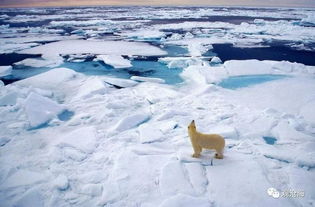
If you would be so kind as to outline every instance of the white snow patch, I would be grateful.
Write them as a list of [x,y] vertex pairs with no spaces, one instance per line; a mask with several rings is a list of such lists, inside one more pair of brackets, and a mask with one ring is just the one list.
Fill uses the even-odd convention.
[[314,26],[315,24],[315,16],[313,13],[312,15],[308,15],[307,17],[302,19],[301,22],[302,25],[309,26]]
[[184,69],[180,76],[184,78],[185,80],[199,84],[207,84],[220,82],[222,79],[227,78],[229,74],[228,74],[227,70],[223,67],[217,67],[199,66],[188,66],[190,67]]
[[194,190],[189,182],[186,178],[185,171],[184,173],[183,167],[180,162],[176,161],[171,161],[164,166],[161,173],[160,180],[160,189],[162,194],[166,196],[170,196],[175,195],[179,193],[188,194],[194,194]]
[[190,207],[194,206],[203,207],[207,207],[211,206],[211,204],[206,198],[200,197],[195,197],[188,195],[182,194],[178,194],[174,196],[169,198],[162,202],[163,203],[159,206],[162,207]]
[[63,191],[67,190],[69,186],[69,182],[67,177],[64,175],[59,175],[53,182],[53,186],[58,189],[58,190]]
[[173,130],[177,125],[178,124],[174,121],[169,121],[167,122],[158,122],[154,123],[154,125],[151,123],[145,123],[139,126],[140,142],[143,143],[150,143],[158,141],[162,141],[167,138],[165,134],[171,130]]
[[25,111],[29,121],[31,127],[36,127],[46,123],[50,120],[57,117],[57,115],[61,113],[65,110],[65,106],[59,104],[55,102],[48,98],[42,96],[33,92],[32,91],[26,99],[24,105]]
[[95,129],[95,128],[91,126],[89,127],[84,127],[78,128],[59,138],[55,144],[57,146],[61,148],[73,147],[74,148],[86,153],[92,153],[97,145],[97,139]]
[[29,87],[30,86],[41,88],[56,88],[63,84],[64,83],[76,77],[77,73],[74,71],[70,69],[66,68],[55,68],[43,73],[15,82],[15,84],[16,84]]
[[199,163],[185,163],[184,165],[187,170],[188,176],[195,191],[198,195],[202,195],[206,190],[206,189],[208,182],[208,181],[205,175],[205,170],[203,166]]
[[300,115],[302,115],[305,119],[306,120],[311,123],[315,126],[315,112],[314,108],[315,104],[315,100],[312,100],[310,101],[301,107],[300,111]]
[[216,56],[212,58],[210,62],[215,64],[219,64],[223,62],[222,61],[218,56],[217,58]]
[[214,48],[211,46],[213,45],[205,45],[199,42],[189,42],[188,45],[188,50],[191,56],[195,57],[199,57],[201,56],[210,49]]
[[88,78],[79,88],[77,93],[76,98],[81,99],[81,98],[86,99],[98,94],[102,95],[106,93],[107,89],[104,82],[98,78],[96,77],[90,77],[92,78]]
[[120,120],[112,129],[112,131],[120,132],[123,131],[133,128],[148,120],[151,116],[149,113],[145,112],[141,113],[139,113],[128,116]]
[[161,83],[165,83],[165,80],[158,78],[143,77],[139,76],[133,76],[129,79],[142,82],[146,82]]
[[141,55],[145,56],[158,55],[164,55],[167,53],[157,47],[150,45],[146,43],[135,42],[119,41],[105,41],[83,40],[65,40],[67,41],[62,41],[50,43],[29,49],[23,50],[19,53],[28,54],[40,54],[49,55],[54,54],[52,55],[60,54],[58,55],[75,54],[97,54],[102,55],[100,54],[115,55]]
[[121,55],[98,55],[97,57],[98,59],[103,61],[104,63],[112,66],[117,69],[123,68],[127,68],[132,67],[131,61],[122,57]]
[[126,35],[128,37],[142,39],[146,39],[161,38],[165,36],[165,33],[158,30],[140,30],[136,31],[128,32],[122,34],[122,35]]
[[226,61],[224,64],[224,66],[230,76],[253,75],[264,74],[271,74],[272,72],[272,66],[261,61],[257,60],[229,60],[231,61]]
[[28,190],[26,193],[25,192],[22,196],[14,205],[14,207],[28,207],[33,206],[40,207],[44,207],[44,199],[40,192],[41,191],[37,188],[33,189]]
[[2,77],[10,75],[12,71],[12,66],[0,66],[0,77]]
[[86,184],[86,186],[85,184],[81,190],[82,193],[88,195],[93,196],[91,197],[100,196],[102,194],[103,190],[103,189],[102,185],[98,184]]
[[43,181],[47,178],[46,177],[45,173],[41,172],[41,173],[31,171],[23,169],[21,170],[19,170],[6,179],[1,185],[1,189],[5,189],[10,188],[21,186],[32,185]]
[[161,62],[165,64],[167,64],[168,68],[185,68],[189,66],[195,65],[202,66],[204,63],[201,58],[193,57],[162,57],[164,58],[159,58],[159,62]]
[[211,129],[211,133],[215,134],[219,134],[225,138],[234,139],[238,139],[238,135],[237,131],[234,127],[230,126],[223,125],[219,126],[216,126],[212,128]]
[[105,77],[101,79],[103,80],[110,85],[118,86],[119,87],[123,88],[132,87],[138,84],[138,82],[131,80],[117,78]]
[[159,128],[149,125],[151,124],[146,123],[139,126],[140,142],[143,143],[150,143],[163,140],[164,138],[163,134]]
[[37,67],[54,67],[58,66],[63,63],[63,58],[59,56],[45,56],[47,57],[43,57],[43,59],[40,59],[28,58],[18,62],[14,63],[14,65],[22,66]]
[[144,82],[135,87],[135,92],[141,96],[146,98],[150,103],[155,103],[159,102],[163,100],[169,100],[174,98],[178,96],[180,94],[172,88],[165,85],[157,84],[156,83]]
[[15,105],[17,101],[18,95],[19,94],[15,91],[10,91],[6,94],[1,96],[3,97],[0,97],[0,106],[2,106]]
[[5,145],[9,142],[11,141],[11,139],[7,137],[0,137],[0,147],[4,146]]

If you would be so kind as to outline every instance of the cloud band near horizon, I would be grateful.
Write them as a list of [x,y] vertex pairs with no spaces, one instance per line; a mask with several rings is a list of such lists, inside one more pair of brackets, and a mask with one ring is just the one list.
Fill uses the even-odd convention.
[[85,6],[92,5],[123,6],[135,5],[156,6],[218,6],[267,6],[274,7],[272,6],[299,7],[315,7],[315,0],[298,0],[300,1],[292,0],[170,0],[166,1],[158,0],[103,0],[0,0],[0,7],[34,7],[67,6]]

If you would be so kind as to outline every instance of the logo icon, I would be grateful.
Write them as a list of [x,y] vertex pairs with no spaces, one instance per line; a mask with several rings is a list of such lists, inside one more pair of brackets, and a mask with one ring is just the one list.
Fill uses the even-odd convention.
[[279,198],[280,196],[280,192],[274,188],[271,187],[267,189],[267,194],[272,197],[275,198]]

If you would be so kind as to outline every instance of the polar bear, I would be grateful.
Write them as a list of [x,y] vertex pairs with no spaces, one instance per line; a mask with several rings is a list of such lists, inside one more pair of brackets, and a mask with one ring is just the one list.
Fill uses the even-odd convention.
[[225,142],[224,138],[220,135],[216,134],[205,134],[201,133],[196,130],[196,126],[194,120],[189,124],[188,129],[188,134],[189,134],[193,149],[194,149],[194,154],[191,156],[196,158],[200,157],[200,153],[202,152],[202,148],[208,149],[212,149],[216,150],[215,158],[219,159],[223,159],[223,151],[225,146]]

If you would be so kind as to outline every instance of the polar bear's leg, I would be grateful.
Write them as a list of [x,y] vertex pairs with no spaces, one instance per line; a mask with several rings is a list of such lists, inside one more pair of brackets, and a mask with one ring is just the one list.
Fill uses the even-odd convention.
[[196,158],[200,157],[200,154],[202,150],[201,146],[200,146],[197,144],[193,144],[194,154],[193,153],[192,157]]
[[198,151],[199,150],[201,154],[202,151],[202,147],[201,146],[197,146],[199,147]]
[[215,158],[219,159],[223,159],[223,149],[219,149],[221,150],[216,150]]

